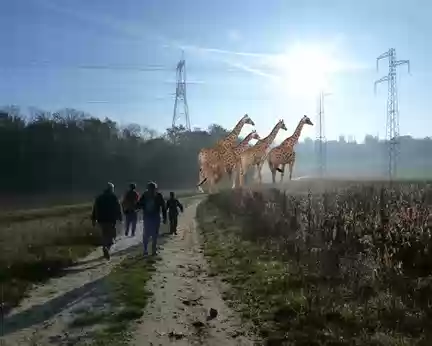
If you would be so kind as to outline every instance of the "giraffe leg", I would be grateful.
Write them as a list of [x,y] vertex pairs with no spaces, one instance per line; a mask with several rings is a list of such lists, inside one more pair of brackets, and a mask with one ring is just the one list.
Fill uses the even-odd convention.
[[276,170],[275,169],[271,169],[272,179],[272,183],[275,184]]
[[294,162],[291,162],[289,165],[289,180],[292,180],[292,175],[294,164]]
[[242,169],[240,169],[239,176],[239,185],[237,186],[242,187],[244,184],[244,173]]
[[216,173],[214,173],[214,184],[216,184],[220,182],[223,176],[223,175],[221,171],[216,171]]
[[257,176],[256,165],[252,165],[251,168],[252,166],[252,179],[254,183],[257,181]]
[[214,175],[212,174],[211,173],[209,180],[209,193],[212,194],[214,193],[215,181]]
[[274,184],[275,182],[276,170],[269,157],[268,161],[268,165],[272,175],[272,183]]
[[231,171],[232,185],[232,189],[235,189],[237,184],[235,183],[237,183],[238,171],[237,167],[234,167]]
[[204,193],[204,191],[201,186],[201,185],[205,183],[206,179],[204,175],[204,172],[202,166],[199,171],[199,181],[197,185],[198,190],[200,193]]
[[[233,170],[231,169],[227,169],[226,174],[227,172],[228,178],[229,179],[227,180],[232,181],[233,174]],[[234,187],[235,186],[231,187],[234,188]]]
[[220,173],[217,166],[207,164],[203,166],[200,170],[200,178],[203,178],[202,179],[198,186],[201,192],[205,192],[201,189],[203,188],[200,189],[201,185],[207,182],[209,187],[209,193],[214,193],[216,183],[217,183],[218,179],[220,179]]
[[244,183],[244,175],[246,170],[242,162],[240,162],[238,168],[237,168],[239,176],[239,187],[243,187]]
[[217,183],[218,182],[222,179],[223,175],[223,173],[218,172],[218,174],[216,178],[215,176],[215,181],[214,188],[215,186],[215,191],[218,192],[219,190]]
[[216,184],[217,184],[221,177],[220,171],[220,167],[217,164],[214,163],[207,165],[207,168],[205,172],[209,185],[209,193],[214,193],[215,191]]
[[293,152],[293,154],[291,162],[289,164],[289,179],[292,180],[292,175],[293,169],[295,162],[295,152]]
[[262,173],[261,175],[262,165],[263,167],[262,163],[259,163],[257,166],[258,174],[259,184],[262,184]]
[[259,166],[259,164],[257,164],[255,168],[256,173],[255,175],[255,179],[256,183],[260,183],[261,179],[261,174]]
[[282,167],[280,173],[281,171],[281,176],[280,183],[284,182],[283,181],[284,176],[285,164],[282,164]]

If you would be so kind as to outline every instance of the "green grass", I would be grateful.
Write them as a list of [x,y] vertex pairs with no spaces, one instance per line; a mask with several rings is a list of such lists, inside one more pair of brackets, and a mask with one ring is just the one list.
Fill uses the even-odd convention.
[[155,260],[143,258],[141,251],[137,249],[126,258],[110,273],[106,279],[106,285],[107,294],[105,298],[104,307],[102,311],[89,310],[78,312],[76,317],[72,322],[70,328],[85,328],[90,331],[88,335],[91,341],[86,343],[92,345],[127,345],[130,335],[131,322],[140,319],[144,313],[144,309],[151,295],[146,286],[155,270]]
[[76,214],[87,212],[87,213],[91,210],[92,204],[90,203],[85,203],[83,204],[67,205],[51,207],[51,208],[30,209],[18,210],[14,210],[0,213],[0,225],[7,225],[14,222],[20,222],[37,220],[54,217],[65,217]]
[[[61,207],[50,210],[14,212],[14,214],[8,213],[6,217],[0,221],[0,281],[3,285],[3,295],[6,311],[18,304],[33,283],[42,282],[51,277],[61,274],[62,269],[74,263],[77,259],[86,255],[99,243],[99,229],[92,227],[90,219],[91,207],[74,206],[76,207]],[[22,219],[17,217],[23,215]]]

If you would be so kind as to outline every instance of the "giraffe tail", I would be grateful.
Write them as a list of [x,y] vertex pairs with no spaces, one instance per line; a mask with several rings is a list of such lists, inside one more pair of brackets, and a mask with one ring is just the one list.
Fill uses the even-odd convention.
[[197,187],[199,187],[207,181],[207,177],[204,178],[204,179],[197,184]]
[[267,154],[267,160],[269,167],[270,171],[274,172],[275,171],[279,171],[277,172],[283,173],[283,170],[279,168],[279,165],[276,165],[276,168],[275,166],[272,162],[271,157],[271,152],[268,156]]

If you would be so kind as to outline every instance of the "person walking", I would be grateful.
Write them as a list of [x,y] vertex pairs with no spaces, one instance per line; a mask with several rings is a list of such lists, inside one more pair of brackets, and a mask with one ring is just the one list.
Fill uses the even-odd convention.
[[157,255],[157,240],[158,240],[161,218],[160,214],[162,213],[163,223],[166,224],[167,215],[165,202],[163,197],[157,190],[157,185],[153,182],[149,182],[147,186],[147,190],[143,193],[138,203],[138,207],[143,210],[143,228],[144,226],[143,238],[144,256],[148,255],[147,249],[149,240],[152,237],[152,254],[153,256]]
[[129,236],[129,229],[131,229],[131,236],[134,237],[135,235],[138,218],[137,208],[137,204],[139,200],[139,195],[136,189],[136,184],[132,183],[129,186],[129,190],[125,194],[122,201],[123,211],[125,218],[125,236]]
[[170,225],[170,234],[177,234],[177,230],[179,209],[183,213],[184,209],[183,206],[178,200],[175,196],[175,192],[170,192],[170,197],[167,201],[166,203],[168,212],[168,216]]
[[94,226],[98,223],[102,232],[102,249],[104,257],[108,260],[110,259],[110,250],[116,236],[116,225],[117,221],[122,221],[122,215],[120,202],[114,192],[114,186],[112,183],[108,183],[103,193],[96,198],[94,203],[91,217],[93,226]]

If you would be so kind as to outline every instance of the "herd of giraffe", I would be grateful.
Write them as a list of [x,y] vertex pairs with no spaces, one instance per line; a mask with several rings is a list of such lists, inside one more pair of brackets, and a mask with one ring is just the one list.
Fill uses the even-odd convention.
[[[201,149],[198,156],[199,172],[199,182],[197,186],[200,191],[203,192],[201,185],[207,182],[209,185],[209,193],[213,192],[216,185],[226,173],[231,181],[232,178],[232,188],[244,186],[244,178],[249,168],[256,167],[258,174],[260,185],[262,181],[261,171],[266,159],[272,175],[272,182],[275,184],[276,172],[281,172],[281,184],[283,181],[285,166],[289,165],[289,178],[292,179],[292,173],[295,162],[295,154],[294,147],[297,143],[304,125],[313,125],[308,116],[304,115],[301,119],[293,134],[284,140],[280,145],[268,150],[280,130],[287,130],[283,120],[279,120],[267,137],[261,138],[254,129],[244,140],[237,144],[238,137],[244,125],[250,125],[255,126],[255,124],[249,116],[245,114],[236,125],[232,131],[224,138],[218,141],[214,147]],[[255,145],[251,146],[248,144],[253,139],[257,140]]]

